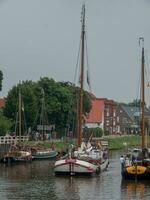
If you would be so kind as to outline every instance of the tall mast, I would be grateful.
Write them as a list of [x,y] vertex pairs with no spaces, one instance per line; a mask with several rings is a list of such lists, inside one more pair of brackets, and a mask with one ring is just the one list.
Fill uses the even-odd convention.
[[145,121],[144,116],[145,100],[145,83],[144,68],[144,62],[145,64],[144,55],[144,39],[145,38],[141,37],[139,39],[139,45],[141,40],[142,42],[142,50],[141,65],[141,127],[142,143],[142,149],[146,148],[145,147]]
[[42,136],[43,142],[45,137],[44,136],[44,130],[45,132],[44,128],[45,130],[44,123],[45,123],[44,116],[44,90],[42,87],[42,107],[41,111],[42,117],[41,121],[42,125]]
[[84,74],[84,50],[85,34],[85,6],[83,3],[82,7],[81,20],[81,61],[80,65],[81,63],[80,70],[80,89],[79,106],[79,118],[78,135],[78,147],[82,146],[81,145],[82,137],[82,123],[83,119],[82,121],[83,115],[83,90]]
[[22,108],[21,103],[21,96],[20,83],[19,85],[19,138],[21,141],[21,130],[22,124],[21,126],[22,119],[21,106]]

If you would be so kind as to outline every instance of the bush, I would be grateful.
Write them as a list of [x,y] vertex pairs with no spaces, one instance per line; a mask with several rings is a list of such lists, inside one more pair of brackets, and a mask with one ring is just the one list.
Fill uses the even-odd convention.
[[101,128],[97,127],[95,128],[89,128],[89,132],[92,133],[93,133],[93,137],[102,137],[104,132],[103,131]]
[[110,132],[105,130],[104,133],[104,135],[108,136],[109,134],[110,136]]
[[0,113],[0,136],[2,136],[6,135],[6,134],[10,129],[12,124],[10,120],[9,120],[5,117],[1,114],[3,113]]

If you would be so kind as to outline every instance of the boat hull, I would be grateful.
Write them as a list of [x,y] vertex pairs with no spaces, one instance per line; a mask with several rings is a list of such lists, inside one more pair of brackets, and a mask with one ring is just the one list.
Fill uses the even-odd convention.
[[121,174],[122,174],[122,178],[126,180],[150,180],[150,167],[140,166],[129,166],[131,167],[127,167],[123,168]]
[[65,174],[70,175],[87,175],[98,174],[102,171],[103,171],[107,168],[108,164],[108,159],[107,159],[100,165],[96,165],[86,161],[78,159],[62,159],[64,160],[59,160],[55,162],[54,171],[56,175],[61,175]]
[[31,162],[32,160],[32,156],[30,152],[24,151],[16,151],[14,152],[10,152],[6,155],[3,157],[2,162],[7,163],[21,163],[26,162],[24,163],[28,162]]
[[55,158],[58,154],[58,152],[54,151],[45,152],[47,151],[43,152],[45,151],[41,152],[38,152],[34,154],[32,154],[33,159],[50,159]]

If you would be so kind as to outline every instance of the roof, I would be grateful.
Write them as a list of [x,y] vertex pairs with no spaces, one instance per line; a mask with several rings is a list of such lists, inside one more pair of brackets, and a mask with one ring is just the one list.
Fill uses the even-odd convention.
[[5,99],[0,99],[0,108],[4,108],[5,106]]
[[[139,107],[129,106],[122,106],[123,110],[127,113],[130,118],[133,119],[135,117],[139,117],[140,115],[140,108]],[[149,117],[150,115],[150,110],[146,108],[145,109],[145,118],[146,116]]]
[[87,123],[100,123],[102,122],[102,118],[104,107],[104,100],[100,99],[92,99],[91,104],[92,102],[92,107],[90,112],[87,117],[86,122]]
[[139,111],[140,113],[139,107],[129,106],[122,106],[123,109],[128,115],[131,119],[134,119],[135,116],[139,116]]

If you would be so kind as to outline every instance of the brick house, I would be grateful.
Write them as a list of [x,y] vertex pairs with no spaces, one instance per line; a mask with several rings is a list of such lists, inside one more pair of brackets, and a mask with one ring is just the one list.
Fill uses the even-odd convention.
[[[85,125],[89,128],[94,128],[99,127],[103,129],[108,134],[136,134],[140,132],[140,127],[139,123],[140,119],[140,112],[139,107],[129,106],[119,104],[112,100],[105,98],[99,98],[93,97],[91,98],[92,106],[90,113],[86,116],[86,123]],[[146,109],[145,110],[145,117],[146,121],[150,124],[150,110]]]
[[104,131],[109,132],[107,133],[112,134],[116,132],[116,106],[117,106],[116,102],[112,101],[114,100],[105,99],[104,103],[105,101],[104,116]]
[[[131,106],[118,105],[116,111],[117,111],[116,126],[117,132],[123,134],[136,134],[140,133],[140,109],[139,107]],[[149,126],[150,122],[150,110],[146,108],[145,109],[145,118],[146,126]]]
[[124,134],[132,132],[131,131],[131,126],[135,127],[133,126],[135,123],[134,119],[135,121],[134,115],[138,110],[137,111],[137,107],[132,107],[120,105],[118,105],[116,111],[116,133]]
[[1,98],[0,101],[0,109],[4,108],[5,106],[5,99]]
[[86,125],[88,128],[92,128],[99,127],[103,129],[105,131],[109,132],[109,134],[111,134],[116,131],[116,123],[115,118],[116,120],[116,103],[112,100],[110,100],[106,98],[93,98],[91,99],[92,105],[92,107],[90,112],[87,116],[86,121]]

